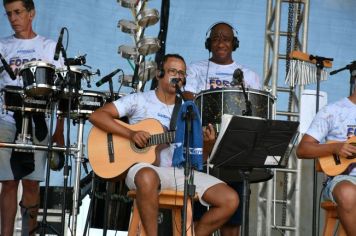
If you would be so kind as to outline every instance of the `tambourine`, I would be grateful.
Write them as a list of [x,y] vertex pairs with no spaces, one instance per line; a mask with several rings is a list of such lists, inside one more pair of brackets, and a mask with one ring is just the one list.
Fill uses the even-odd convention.
[[135,9],[136,12],[139,12],[142,8],[144,5],[144,3],[148,0],[118,0],[118,1],[122,7],[129,8],[133,10]]
[[132,46],[126,45],[120,45],[118,49],[118,53],[124,58],[131,60],[136,60],[137,56],[138,58],[138,53],[137,48]]
[[121,29],[122,32],[127,33],[133,35],[135,35],[138,31],[138,26],[135,22],[127,20],[121,19],[123,20],[119,20],[118,25],[117,27]]
[[138,14],[136,18],[138,23],[141,27],[145,27],[153,25],[158,22],[159,18],[159,13],[157,9],[144,9]]
[[155,74],[157,67],[157,63],[154,61],[144,61],[146,62],[142,62],[139,66],[139,70],[138,74],[141,81],[146,81],[150,80],[154,78],[156,74]]
[[142,40],[141,38],[137,44],[137,47],[138,53],[142,55],[146,55],[150,54],[155,53],[160,49],[160,42],[158,38],[152,37],[143,37]]
[[131,8],[131,9],[136,7],[138,2],[137,0],[117,0],[118,4],[119,2],[121,6],[127,8]]

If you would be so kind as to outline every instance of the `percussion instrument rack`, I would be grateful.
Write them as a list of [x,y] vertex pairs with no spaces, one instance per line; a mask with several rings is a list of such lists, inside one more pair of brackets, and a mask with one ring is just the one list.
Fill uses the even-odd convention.
[[[84,146],[83,141],[83,134],[84,128],[85,118],[79,118],[78,122],[77,139],[77,144],[71,146],[69,149],[70,153],[75,156],[75,172],[74,181],[73,194],[72,221],[72,225],[71,229],[72,231],[72,235],[76,235],[77,219],[79,204],[80,186],[80,182],[81,170],[80,165],[83,159],[83,150]],[[14,143],[0,142],[0,148],[12,148],[28,150],[32,151],[36,150],[47,151],[52,151],[67,152],[67,147],[53,146],[49,149],[49,145],[39,145],[24,143]]]

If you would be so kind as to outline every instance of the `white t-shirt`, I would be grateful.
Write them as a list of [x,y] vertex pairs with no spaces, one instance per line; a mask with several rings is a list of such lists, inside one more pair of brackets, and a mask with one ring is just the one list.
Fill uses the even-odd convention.
[[[14,72],[17,77],[17,80],[12,80],[6,71],[0,72],[0,89],[2,90],[6,85],[18,86],[23,87],[23,82],[22,78],[18,75],[21,68],[26,62],[33,61],[41,61],[60,67],[63,63],[62,59],[55,61],[53,60],[56,44],[57,43],[52,40],[44,38],[43,36],[38,35],[31,39],[20,39],[10,36],[0,39],[0,52],[6,60]],[[13,123],[15,122],[12,116],[14,114],[10,112],[0,112],[0,118]],[[3,106],[3,99],[0,99],[0,110]]]
[[[120,116],[120,117],[127,116],[130,124],[134,124],[145,119],[149,118],[153,118],[159,121],[163,126],[167,128],[169,127],[174,105],[167,105],[163,103],[158,99],[156,95],[155,90],[151,90],[146,92],[140,92],[127,95],[113,102]],[[173,146],[163,149],[160,154],[160,166],[165,167],[170,167],[172,164],[173,150],[174,152]]]
[[[329,141],[344,141],[353,136],[356,136],[356,104],[352,103],[348,98],[343,98],[343,99],[322,108],[317,114],[313,120],[309,128],[306,133],[314,138],[320,142]],[[356,175],[356,170],[355,167],[352,171],[352,175]]]
[[192,64],[188,66],[187,73],[187,77],[186,84],[184,88],[186,90],[194,93],[198,93],[203,90],[206,90],[216,88],[227,88],[232,87],[231,83],[233,79],[233,74],[236,69],[239,68],[243,71],[244,79],[246,88],[261,89],[261,82],[259,76],[253,71],[235,62],[228,65],[220,65],[208,60],[203,60]]

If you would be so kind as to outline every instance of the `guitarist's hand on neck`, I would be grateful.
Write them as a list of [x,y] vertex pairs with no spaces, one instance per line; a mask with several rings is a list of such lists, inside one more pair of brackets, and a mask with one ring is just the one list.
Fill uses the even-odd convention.
[[138,147],[143,148],[146,146],[151,135],[148,132],[144,131],[132,131],[130,136],[130,140],[135,143]]

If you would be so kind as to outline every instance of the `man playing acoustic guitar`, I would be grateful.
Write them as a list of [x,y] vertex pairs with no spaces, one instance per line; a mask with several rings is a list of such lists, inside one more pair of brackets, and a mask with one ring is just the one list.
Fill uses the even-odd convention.
[[[339,101],[324,107],[319,111],[305,135],[303,137],[297,149],[297,154],[299,158],[313,158],[318,157],[322,168],[326,174],[331,175],[323,192],[324,198],[331,200],[337,204],[337,211],[340,221],[348,235],[356,235],[356,226],[355,222],[356,216],[356,163],[356,146],[356,89],[352,95]],[[324,141],[325,139],[326,143],[320,143]],[[345,163],[349,163],[346,167]]]
[[[142,122],[146,119],[151,118],[155,119],[161,123],[164,127],[169,127],[170,122],[174,107],[176,96],[176,89],[172,79],[179,80],[178,84],[180,87],[185,83],[186,67],[184,59],[180,56],[176,54],[168,54],[163,58],[163,62],[157,72],[158,86],[155,90],[140,93],[136,93],[125,96],[112,103],[108,103],[101,108],[92,113],[89,120],[96,127],[106,132],[115,135],[119,135],[134,143],[139,147],[144,147],[148,145],[151,134],[144,129],[133,130],[128,126],[123,125],[114,120],[124,116],[128,117],[130,125],[136,124]],[[154,165],[145,162],[143,157],[141,162],[129,168],[126,178],[126,183],[130,189],[136,189],[136,196],[137,204],[143,226],[147,235],[152,236],[156,236],[158,229],[158,195],[160,190],[166,189],[182,191],[184,186],[184,169],[172,167],[172,147],[168,146],[160,151],[158,160]],[[200,202],[205,205],[209,205],[210,209],[194,227],[196,236],[209,235],[225,223],[237,208],[239,200],[235,191],[223,182],[202,172],[194,171],[194,183],[196,187],[196,192],[199,197]],[[212,127],[203,130],[204,137],[204,145],[215,140],[215,133]],[[120,150],[125,153],[130,153],[126,150]],[[205,149],[204,152],[211,151]],[[102,156],[98,153],[98,158]]]

